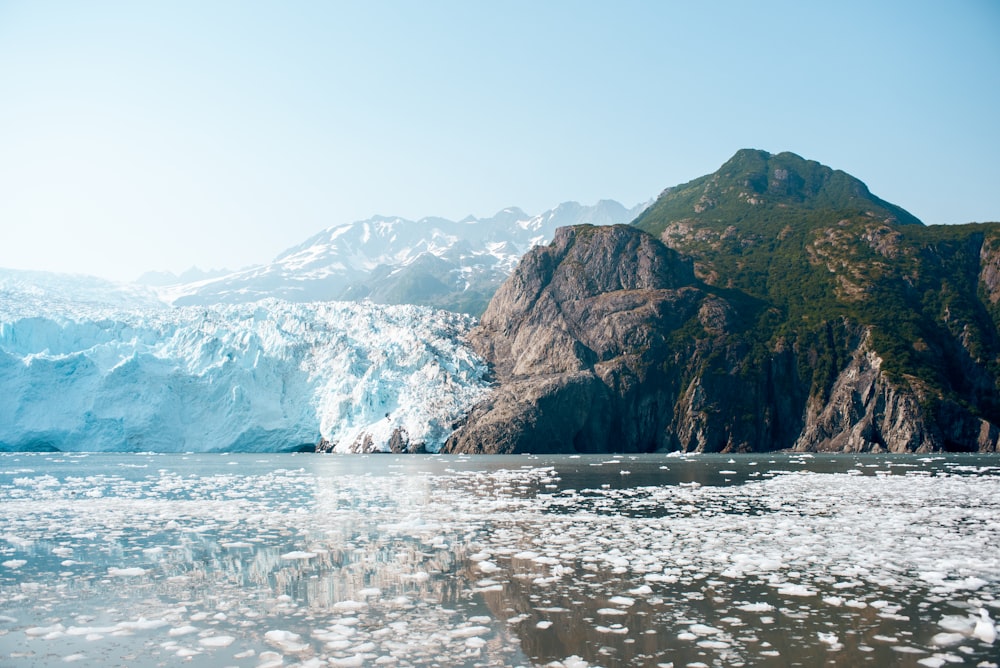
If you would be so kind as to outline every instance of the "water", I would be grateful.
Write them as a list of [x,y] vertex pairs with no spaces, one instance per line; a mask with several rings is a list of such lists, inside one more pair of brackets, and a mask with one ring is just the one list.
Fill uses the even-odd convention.
[[1000,617],[1000,459],[983,456],[666,456],[502,457],[262,455],[129,455],[10,454],[0,456],[0,666],[279,666],[795,666],[997,666],[1000,641],[988,642],[992,621]]

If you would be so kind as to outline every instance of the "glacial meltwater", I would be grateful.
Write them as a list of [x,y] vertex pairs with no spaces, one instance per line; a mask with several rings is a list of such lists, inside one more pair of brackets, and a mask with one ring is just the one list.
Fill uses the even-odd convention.
[[1000,458],[973,455],[859,456],[846,455],[478,457],[282,454],[0,454],[0,666],[54,666],[480,666],[998,666],[1000,654]]

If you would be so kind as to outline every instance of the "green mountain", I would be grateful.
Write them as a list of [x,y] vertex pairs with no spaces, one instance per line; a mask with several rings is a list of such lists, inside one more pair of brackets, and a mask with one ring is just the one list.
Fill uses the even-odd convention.
[[1000,314],[995,301],[980,294],[981,261],[1000,238],[998,225],[926,226],[903,209],[873,196],[861,180],[790,153],[771,155],[763,151],[741,150],[715,173],[668,190],[632,224],[662,239],[666,245],[694,259],[697,276],[709,285],[737,290],[769,307],[755,319],[753,337],[772,346],[777,338],[789,338],[813,348],[833,348],[822,351],[827,374],[821,366],[813,391],[824,391],[847,352],[843,344],[820,345],[832,326],[854,325],[868,329],[887,371],[895,377],[913,376],[926,382],[940,396],[966,403],[995,423],[1000,421],[997,386],[981,377],[975,389],[969,387],[970,360],[995,379],[1000,371]]
[[[666,190],[633,224],[633,229],[576,227],[558,236],[556,243],[530,252],[492,301],[473,340],[497,371],[500,388],[453,438],[454,450],[475,449],[476,439],[503,443],[501,451],[653,449],[756,451],[785,448],[829,450],[996,450],[1000,429],[1000,223],[927,227],[906,211],[875,196],[857,178],[792,154],[742,150],[714,173]],[[580,424],[565,419],[553,406],[577,407]],[[544,443],[529,434],[546,434]]]

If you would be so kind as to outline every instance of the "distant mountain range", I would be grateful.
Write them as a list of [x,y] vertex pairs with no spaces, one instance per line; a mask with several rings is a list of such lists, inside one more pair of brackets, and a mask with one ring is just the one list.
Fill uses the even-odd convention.
[[376,217],[329,228],[278,255],[272,263],[221,275],[185,276],[168,285],[169,276],[148,273],[142,280],[146,285],[156,286],[166,300],[177,306],[251,302],[268,296],[295,302],[366,299],[376,303],[425,305],[478,315],[524,253],[536,245],[549,242],[558,227],[580,224],[608,225],[631,222],[647,205],[628,208],[614,201],[603,200],[590,207],[569,201],[539,215],[529,215],[517,208],[504,209],[489,219],[469,217],[458,222],[432,217],[414,221],[396,217]]

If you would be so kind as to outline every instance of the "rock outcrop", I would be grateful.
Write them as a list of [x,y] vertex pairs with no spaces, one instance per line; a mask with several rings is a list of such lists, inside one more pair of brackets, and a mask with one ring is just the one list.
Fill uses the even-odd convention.
[[996,451],[1000,429],[922,378],[887,372],[869,326],[840,317],[823,323],[814,337],[798,335],[791,343],[772,322],[777,310],[745,293],[711,286],[696,279],[690,260],[638,228],[577,226],[558,230],[551,245],[531,250],[495,296],[471,338],[474,347],[490,364],[496,377],[493,392],[474,408],[446,443],[443,452],[482,453],[568,453],[669,451],[740,452],[776,450],[925,452],[943,450]]

